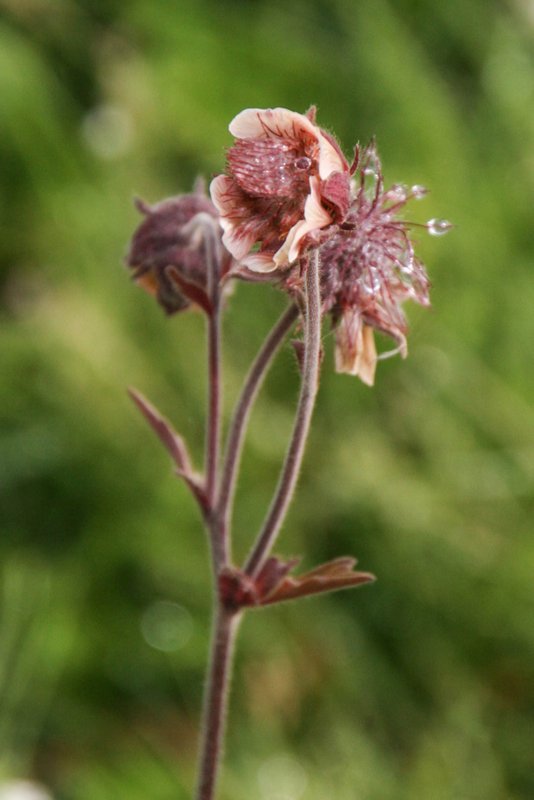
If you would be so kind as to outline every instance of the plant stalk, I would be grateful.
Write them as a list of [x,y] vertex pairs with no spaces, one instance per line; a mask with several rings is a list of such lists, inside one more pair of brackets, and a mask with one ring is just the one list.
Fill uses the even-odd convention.
[[306,268],[305,281],[305,316],[304,361],[301,387],[293,431],[275,493],[265,521],[244,567],[245,572],[252,576],[256,575],[270,552],[284,520],[297,483],[309,430],[318,387],[320,359],[321,325],[320,270],[320,257],[317,248],[310,258]]
[[208,680],[206,688],[202,731],[203,735],[200,754],[199,773],[199,781],[195,800],[214,800],[218,772],[221,761],[233,654],[235,638],[240,619],[239,613],[233,613],[226,610],[218,603],[214,616],[214,623],[210,656]]
[[291,304],[285,311],[275,325],[260,349],[250,369],[244,384],[233,415],[228,436],[222,471],[221,483],[217,506],[222,535],[226,540],[231,524],[231,518],[238,471],[242,453],[244,439],[253,404],[262,385],[270,365],[278,349],[298,317],[299,312],[296,304]]

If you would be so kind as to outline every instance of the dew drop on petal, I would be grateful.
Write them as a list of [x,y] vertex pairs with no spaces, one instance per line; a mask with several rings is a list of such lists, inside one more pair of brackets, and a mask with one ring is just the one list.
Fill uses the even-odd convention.
[[448,221],[444,219],[439,219],[433,218],[427,222],[426,226],[428,231],[430,235],[435,236],[441,236],[447,233],[452,229],[453,225]]
[[306,171],[310,169],[312,162],[310,158],[304,156],[296,159],[294,163],[295,168],[300,171]]

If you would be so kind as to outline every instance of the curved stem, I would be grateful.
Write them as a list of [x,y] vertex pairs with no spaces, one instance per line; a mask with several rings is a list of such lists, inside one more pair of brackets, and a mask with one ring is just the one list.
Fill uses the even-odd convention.
[[229,431],[222,471],[221,483],[217,507],[221,525],[221,530],[225,540],[229,530],[238,469],[241,457],[245,434],[252,407],[271,363],[280,345],[298,317],[299,312],[296,304],[291,304],[282,315],[271,331],[258,353],[248,373],[235,409]]
[[231,666],[235,637],[240,617],[218,606],[214,621],[208,679],[205,694],[203,728],[203,739],[201,744],[199,770],[199,781],[195,800],[213,800],[215,791],[218,769],[221,762],[226,713],[228,700]]
[[220,321],[220,312],[217,305],[208,319],[208,415],[205,447],[206,481],[206,495],[211,508],[214,504],[217,478],[217,469],[219,457],[220,436],[221,374]]
[[245,572],[250,575],[257,574],[275,541],[286,514],[294,492],[301,465],[318,387],[321,326],[320,271],[319,252],[315,250],[307,265],[305,280],[305,350],[301,388],[292,436],[286,454],[276,491],[263,526],[244,567]]
[[221,350],[221,295],[219,278],[220,252],[220,243],[211,218],[204,226],[204,241],[206,256],[207,292],[211,307],[207,318],[208,328],[207,338],[208,348],[208,404],[205,445],[205,519],[209,531],[214,575],[216,576],[220,568],[226,561],[225,545],[218,522],[215,508],[220,454],[222,377]]

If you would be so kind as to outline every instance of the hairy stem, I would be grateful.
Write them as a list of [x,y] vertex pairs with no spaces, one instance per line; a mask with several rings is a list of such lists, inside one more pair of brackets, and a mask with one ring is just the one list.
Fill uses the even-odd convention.
[[248,575],[258,574],[264,560],[268,555],[282,525],[294,492],[301,465],[318,387],[321,327],[320,272],[319,252],[315,250],[308,263],[305,278],[305,316],[304,361],[301,387],[293,431],[275,493],[262,528],[244,567]]
[[208,319],[208,411],[205,450],[206,480],[206,492],[209,504],[213,507],[215,499],[220,444],[221,404],[221,357],[220,334],[220,310],[216,306]]
[[222,749],[227,709],[232,659],[235,637],[240,618],[238,614],[229,613],[219,605],[215,614],[207,685],[205,692],[205,700],[203,724],[203,737],[201,745],[199,769],[199,781],[195,800],[214,800],[217,776],[222,756]]
[[208,407],[205,444],[205,486],[206,510],[205,517],[210,539],[211,553],[215,578],[227,559],[224,539],[222,535],[216,511],[216,500],[220,454],[222,390],[221,331],[221,299],[219,267],[220,263],[220,243],[212,221],[204,229],[207,275],[207,292],[211,306],[208,318],[207,342],[208,346]]
[[231,517],[237,477],[247,425],[254,402],[261,387],[270,365],[279,347],[298,317],[298,307],[293,303],[286,310],[274,326],[258,353],[248,373],[235,409],[229,431],[222,471],[220,491],[218,501],[218,512],[221,523],[221,532],[226,540],[231,523]]

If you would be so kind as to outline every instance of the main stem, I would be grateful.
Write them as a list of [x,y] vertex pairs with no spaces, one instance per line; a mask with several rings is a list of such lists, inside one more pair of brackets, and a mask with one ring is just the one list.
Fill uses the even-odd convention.
[[294,492],[301,465],[309,430],[318,387],[321,331],[320,264],[319,251],[315,250],[307,265],[305,277],[305,335],[304,342],[305,350],[301,388],[293,431],[274,497],[260,533],[244,567],[248,575],[258,574],[264,560],[268,555],[282,525]]
[[214,800],[218,769],[221,761],[226,712],[228,700],[230,676],[235,637],[240,618],[239,614],[228,612],[218,603],[214,619],[208,679],[205,695],[204,716],[202,729],[203,733],[199,771],[199,783],[195,800]]
[[[214,800],[217,776],[221,759],[234,641],[241,614],[225,609],[218,596],[217,579],[220,569],[228,563],[227,525],[245,428],[250,409],[266,370],[279,344],[295,320],[297,313],[293,306],[285,313],[261,350],[249,374],[232,422],[218,504],[216,502],[220,433],[221,362],[220,351],[220,326],[219,307],[217,303],[208,325],[209,394],[206,445],[206,492],[210,511],[206,520],[210,534],[216,587],[214,623],[207,684],[205,694],[198,788],[195,800]],[[251,575],[257,571],[275,539],[284,518],[296,484],[310,424],[318,383],[321,322],[320,306],[319,257],[317,251],[307,265],[305,280],[305,351],[301,389],[294,428],[277,489],[260,535],[245,568]]]

